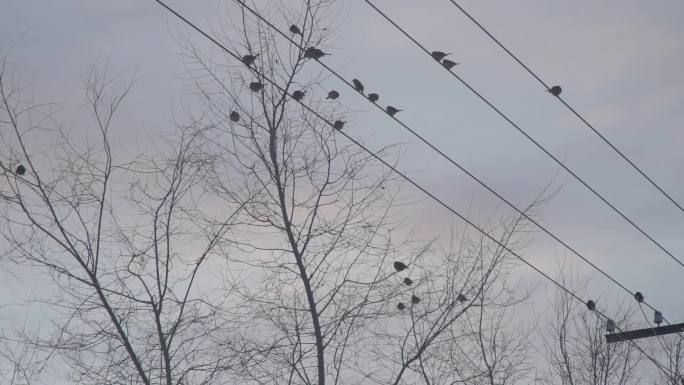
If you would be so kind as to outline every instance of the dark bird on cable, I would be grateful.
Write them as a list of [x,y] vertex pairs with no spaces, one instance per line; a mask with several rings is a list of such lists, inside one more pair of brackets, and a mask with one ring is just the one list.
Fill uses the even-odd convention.
[[457,300],[462,303],[466,302],[467,301],[468,301],[467,297],[466,297],[461,293],[459,293],[458,297],[457,295]]
[[455,66],[459,64],[459,63],[446,59],[445,58],[442,62],[442,64],[446,69],[450,70]]
[[549,89],[546,91],[557,97],[561,94],[562,90],[561,86],[557,85],[553,86]]
[[664,320],[662,313],[659,311],[655,310],[654,313],[654,323],[656,323],[659,327]]
[[408,268],[408,266],[402,262],[398,261],[395,261],[393,265],[394,269],[398,272],[400,272]]
[[344,121],[336,120],[333,124],[333,128],[337,130],[342,130],[346,122]]
[[413,284],[413,280],[409,279],[411,278],[405,277],[403,281],[405,285],[410,286]]
[[24,175],[26,172],[26,167],[20,164],[16,168],[15,173],[20,176]]
[[587,308],[592,311],[594,311],[596,307],[596,305],[594,301],[592,300],[588,300],[586,303]]
[[229,116],[230,120],[233,122],[238,122],[240,118],[240,116],[238,112],[234,111],[232,111]]
[[385,110],[390,116],[394,116],[394,115],[402,110],[396,108],[392,106],[387,106]]
[[644,300],[644,295],[640,292],[636,292],[634,295],[635,298],[637,302],[642,303]]
[[247,66],[249,67],[250,66],[254,63],[259,54],[253,55],[251,54],[247,54],[249,55],[244,55],[242,58],[242,62]]
[[434,59],[438,61],[442,61],[445,57],[451,54],[452,53],[447,53],[440,51],[433,51],[431,54],[431,55]]
[[335,100],[336,99],[340,96],[339,92],[335,90],[331,90],[328,94],[326,98],[327,99]]
[[305,50],[305,52],[304,57],[309,58],[316,59],[316,60],[328,55],[321,50],[315,47],[310,47]]
[[353,79],[352,82],[353,84],[355,89],[359,92],[363,94],[364,90],[364,87],[362,83],[357,79]]
[[615,332],[616,326],[615,322],[611,319],[608,319],[606,322],[606,331],[611,334]]
[[301,101],[306,93],[306,91],[296,90],[298,91],[294,91],[292,94],[293,99],[297,101]]
[[258,92],[262,90],[263,88],[263,84],[259,82],[251,82],[249,86],[250,90],[254,92]]
[[302,33],[300,29],[297,25],[292,24],[289,29],[290,33],[295,34],[302,35]]
[[406,306],[402,303],[400,301],[397,305],[397,309],[401,311],[403,311],[404,310]]
[[369,95],[368,93],[368,98],[371,102],[376,103],[379,99],[379,95],[376,93],[370,93]]
[[413,296],[412,294],[411,300],[412,304],[417,304],[421,301],[419,297],[418,297],[414,294]]

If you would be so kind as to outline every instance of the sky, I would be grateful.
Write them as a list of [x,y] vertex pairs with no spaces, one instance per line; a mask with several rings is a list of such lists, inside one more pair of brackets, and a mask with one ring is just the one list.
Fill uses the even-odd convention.
[[[359,78],[384,101],[404,110],[397,116],[518,206],[528,204],[551,179],[562,189],[544,208],[542,223],[629,288],[640,291],[673,322],[684,322],[684,310],[679,292],[684,270],[571,177],[360,0],[341,1],[338,33],[330,56],[324,60],[348,79]],[[684,202],[684,129],[684,111],[678,91],[684,87],[684,3],[677,0],[621,0],[557,2],[542,0],[461,0],[462,5],[549,84],[561,84],[564,98],[679,202]],[[60,1],[0,0],[0,50],[6,52],[12,45],[11,60],[19,66],[18,77],[40,101],[58,102],[65,107],[58,117],[72,134],[90,132],[84,112],[82,78],[90,64],[108,62],[111,68],[129,73],[137,70],[139,78],[116,123],[117,141],[122,148],[142,148],[151,136],[172,132],[174,111],[193,102],[183,82],[184,71],[175,37],[179,30],[194,36],[152,0],[66,0]],[[391,0],[375,0],[376,4],[428,48],[452,52],[451,58],[459,63],[457,73],[680,259],[684,262],[684,214],[657,192],[446,0]],[[500,202],[334,79],[324,83],[342,91],[341,103],[350,108],[348,133],[364,138],[372,149],[391,143],[407,144],[399,168],[452,205],[478,220],[511,213]],[[593,280],[583,289],[590,297],[606,299],[609,308],[630,298],[541,232],[522,254],[552,276],[562,264],[574,266],[582,276]],[[216,28],[227,0],[198,0],[191,2],[168,0],[171,5],[202,27]],[[433,202],[424,201],[407,211],[434,233],[446,232],[456,220]],[[525,273],[531,283],[540,278],[532,272]]]

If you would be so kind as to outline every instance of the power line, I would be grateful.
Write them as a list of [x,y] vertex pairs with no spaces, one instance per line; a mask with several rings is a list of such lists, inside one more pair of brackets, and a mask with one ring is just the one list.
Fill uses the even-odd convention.
[[[577,111],[559,95],[557,97],[566,108],[570,111],[586,126],[592,131],[605,143],[634,169],[641,175],[656,189],[661,193],[672,203],[684,213],[684,207],[680,204],[620,150],[590,123]],[[548,90],[550,89],[549,85],[544,81],[540,77],[505,46],[468,12],[454,0],[448,0],[456,7],[502,49],[543,86]]]
[[[255,73],[320,119],[336,131],[381,163],[393,172],[401,177],[450,212],[455,215],[506,251],[515,257],[576,300],[584,304],[588,303],[570,290],[531,263],[473,222],[440,199],[428,190],[397,169],[374,152],[342,130],[336,129],[334,124],[307,105],[300,99],[295,98],[274,80],[267,77],[261,72],[256,69],[252,69]],[[153,0],[208,39],[238,61],[242,62],[242,58],[236,54],[160,0]],[[629,342],[660,369],[666,373],[669,371],[643,350],[633,341]],[[611,319],[602,312],[593,308],[592,311],[606,320]]]
[[[443,68],[474,94],[514,128],[550,158],[614,211],[678,264],[684,269],[684,263],[671,252],[628,217],[614,205],[604,197],[549,151],[512,120],[491,102],[456,73],[438,63]],[[369,0],[363,0],[405,36],[421,49],[434,61],[430,51],[408,33],[392,19],[379,9]]]

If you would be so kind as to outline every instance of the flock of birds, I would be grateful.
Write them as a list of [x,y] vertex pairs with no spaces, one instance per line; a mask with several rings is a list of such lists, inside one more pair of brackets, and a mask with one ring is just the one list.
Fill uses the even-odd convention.
[[[395,261],[393,266],[397,273],[407,270],[410,267],[404,263],[400,261]],[[415,305],[420,303],[421,299],[414,293],[410,299],[411,304]],[[411,278],[405,277],[402,282],[407,286],[412,286],[414,282]],[[457,297],[457,300],[462,303],[463,303],[469,300],[460,292]],[[402,311],[406,309],[406,305],[402,302],[397,303],[397,310]]]

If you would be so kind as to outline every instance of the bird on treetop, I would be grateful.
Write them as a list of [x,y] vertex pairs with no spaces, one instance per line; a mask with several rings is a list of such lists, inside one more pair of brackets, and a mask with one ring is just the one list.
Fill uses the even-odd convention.
[[644,301],[644,295],[640,292],[636,292],[634,295],[636,301],[640,303]]
[[443,59],[447,56],[451,54],[452,53],[447,53],[440,51],[433,51],[431,54],[431,55],[435,60],[440,61]]
[[331,90],[328,94],[326,98],[327,99],[335,100],[336,99],[340,96],[339,92],[335,90]]
[[315,59],[319,59],[328,54],[325,53],[321,50],[315,47],[310,47],[305,50],[304,58],[305,57]]
[[442,64],[446,69],[450,70],[455,66],[459,64],[459,63],[446,59],[445,58],[442,62]]
[[337,130],[342,130],[346,122],[344,121],[336,120],[333,124],[333,128]]
[[403,303],[399,302],[397,305],[397,309],[401,311],[405,309],[405,305]]
[[245,65],[249,67],[250,66],[254,63],[259,54],[254,55],[250,54],[249,54],[242,56],[242,61]]
[[389,105],[386,107],[386,111],[390,116],[394,116],[397,113],[401,111],[403,110],[401,110]]
[[357,79],[352,79],[352,84],[353,82],[354,87],[358,92],[363,93],[364,91],[364,87],[362,83]]
[[592,311],[594,311],[596,306],[595,302],[592,300],[588,300],[586,303],[587,308]]
[[24,166],[20,164],[20,165],[17,166],[15,172],[16,174],[21,176],[25,174],[26,173],[26,169],[25,166]]
[[292,94],[293,99],[297,101],[301,101],[306,93],[306,91],[296,90],[298,91],[294,91]]
[[561,86],[557,85],[553,86],[549,89],[546,91],[557,97],[561,94],[562,90]]
[[408,266],[402,262],[398,261],[395,261],[393,265],[394,269],[398,272],[400,272],[408,268]]
[[231,111],[230,115],[229,117],[232,122],[238,122],[240,118],[240,117],[239,113],[235,111]]
[[405,285],[410,286],[413,284],[413,280],[409,279],[411,278],[405,277],[403,281]]
[[301,35],[302,33],[298,26],[293,24],[292,24],[289,29],[290,32],[294,34],[298,34]]
[[374,103],[378,101],[379,99],[379,95],[376,93],[371,93],[369,94],[368,95],[368,99],[372,102]]
[[411,298],[411,302],[414,304],[418,304],[420,302],[420,298],[418,297],[414,294]]
[[461,293],[459,293],[458,297],[457,295],[457,300],[462,303],[463,303],[469,300]]
[[259,82],[251,82],[249,86],[250,90],[254,92],[257,92],[263,89],[263,84]]

